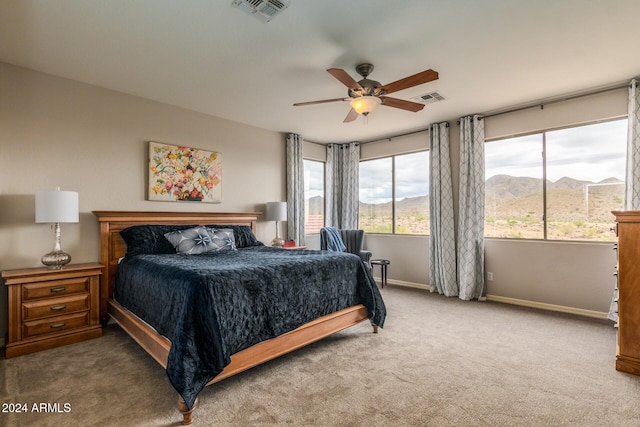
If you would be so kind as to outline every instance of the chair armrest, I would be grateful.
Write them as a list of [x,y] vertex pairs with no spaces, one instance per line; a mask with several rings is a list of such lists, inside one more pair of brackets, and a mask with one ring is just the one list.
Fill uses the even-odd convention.
[[359,250],[359,255],[362,261],[366,263],[366,264],[370,266],[370,260],[372,256],[372,252],[367,250],[361,250],[360,252]]

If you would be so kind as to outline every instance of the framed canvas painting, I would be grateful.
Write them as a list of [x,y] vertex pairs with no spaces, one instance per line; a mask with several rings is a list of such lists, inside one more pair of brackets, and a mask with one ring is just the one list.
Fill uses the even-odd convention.
[[221,153],[174,145],[153,142],[149,142],[149,168],[148,199],[155,201],[185,201],[215,203],[221,203],[222,163],[222,157]]

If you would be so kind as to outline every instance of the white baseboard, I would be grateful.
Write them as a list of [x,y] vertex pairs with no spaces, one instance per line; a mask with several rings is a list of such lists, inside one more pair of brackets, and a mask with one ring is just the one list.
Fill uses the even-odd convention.
[[[512,298],[489,294],[486,297],[487,300],[497,302],[546,310],[578,315],[600,319],[607,319],[608,313],[565,306]],[[430,291],[430,286],[426,284],[402,281],[401,280],[388,280],[388,284],[426,290]],[[380,282],[380,278],[378,276],[375,281]]]
[[494,295],[487,295],[487,299],[491,301],[504,303],[546,310],[579,315],[599,319],[607,319],[608,313],[565,306],[532,301],[512,298]]
[[[389,279],[386,283],[390,284],[407,287],[421,289],[429,291],[430,290],[430,286],[426,284],[424,284],[412,282]],[[376,279],[376,283],[380,283],[381,279],[378,277],[373,277]]]

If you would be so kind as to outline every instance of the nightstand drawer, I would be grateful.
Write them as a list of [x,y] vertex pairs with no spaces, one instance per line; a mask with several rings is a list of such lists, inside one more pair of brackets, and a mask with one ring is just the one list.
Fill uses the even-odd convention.
[[22,319],[25,321],[51,317],[71,313],[89,310],[90,306],[90,295],[87,293],[83,295],[77,295],[59,298],[53,298],[44,300],[22,303]]
[[53,280],[40,283],[32,283],[22,285],[22,301],[63,296],[81,293],[89,293],[89,278],[85,277],[79,277],[60,280]]
[[41,320],[30,321],[23,324],[23,339],[35,336],[58,332],[89,325],[89,311]]

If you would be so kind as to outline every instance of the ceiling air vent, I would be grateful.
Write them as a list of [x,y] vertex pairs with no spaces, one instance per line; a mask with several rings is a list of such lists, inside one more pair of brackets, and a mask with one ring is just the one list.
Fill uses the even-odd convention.
[[445,100],[445,99],[442,95],[437,92],[434,92],[422,95],[411,98],[412,101],[424,104],[429,104]]
[[264,22],[268,22],[276,16],[283,10],[287,8],[288,4],[283,1],[277,0],[232,0],[232,6],[236,7]]

